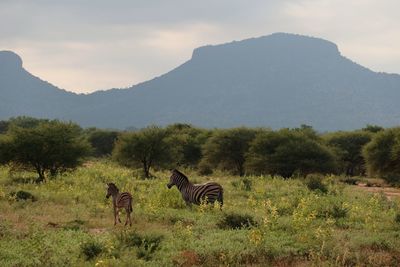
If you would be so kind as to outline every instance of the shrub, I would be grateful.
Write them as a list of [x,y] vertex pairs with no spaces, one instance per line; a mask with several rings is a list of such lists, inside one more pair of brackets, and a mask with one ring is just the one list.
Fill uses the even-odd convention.
[[238,214],[232,213],[230,214],[224,214],[223,218],[218,222],[217,226],[222,229],[236,229],[249,228],[249,227],[257,225],[257,224],[254,219],[251,215],[243,214]]
[[153,253],[158,249],[163,238],[163,235],[155,234],[150,234],[142,235],[136,232],[132,232],[130,233],[126,233],[120,236],[119,238],[125,246],[132,247],[136,247],[138,248],[137,253],[137,257],[146,260],[150,260]]
[[335,203],[329,211],[329,215],[336,219],[343,218],[345,218],[347,215],[349,210],[341,205],[336,204]]
[[96,257],[103,252],[104,248],[102,244],[101,244],[96,241],[92,240],[85,243],[81,246],[81,250],[86,259],[86,260],[90,260]]
[[327,193],[327,188],[325,184],[323,184],[322,179],[323,181],[323,176],[316,174],[312,174],[307,176],[305,183],[308,189],[314,191],[318,190],[323,193]]
[[15,192],[11,192],[10,195],[10,196],[15,198],[17,201],[24,200],[31,200],[32,202],[37,201],[37,198],[29,192],[20,190],[20,191]]
[[336,169],[336,162],[334,153],[327,147],[315,136],[303,131],[284,129],[276,132],[263,132],[257,135],[250,145],[249,151],[246,155],[246,171],[249,173],[279,175],[285,178],[291,177],[295,174],[303,176],[313,172],[324,173],[333,173]]

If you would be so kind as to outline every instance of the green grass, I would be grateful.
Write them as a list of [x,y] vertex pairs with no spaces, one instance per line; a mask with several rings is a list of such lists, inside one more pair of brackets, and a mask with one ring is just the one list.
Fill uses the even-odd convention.
[[[91,162],[83,167],[42,184],[34,184],[35,174],[24,172],[20,173],[10,172],[7,167],[0,167],[0,266],[183,266],[202,265],[209,266],[268,265],[310,266],[342,266],[393,266],[400,265],[400,225],[398,217],[400,213],[399,199],[387,200],[383,195],[364,192],[340,181],[340,177],[326,176],[323,181],[327,191],[322,194],[317,190],[310,190],[302,180],[287,180],[265,176],[240,178],[216,171],[212,176],[201,176],[190,170],[183,171],[193,180],[199,182],[213,180],[222,184],[224,188],[224,206],[222,211],[217,207],[203,205],[186,207],[176,187],[168,191],[167,186],[169,172],[154,172],[155,179],[143,180],[138,176],[139,172],[120,167],[111,162]],[[132,227],[125,227],[121,224],[114,228],[111,201],[106,199],[106,182],[114,182],[123,191],[130,191],[134,198]],[[15,192],[28,192],[35,198],[17,199]],[[124,224],[125,214],[120,215]]]

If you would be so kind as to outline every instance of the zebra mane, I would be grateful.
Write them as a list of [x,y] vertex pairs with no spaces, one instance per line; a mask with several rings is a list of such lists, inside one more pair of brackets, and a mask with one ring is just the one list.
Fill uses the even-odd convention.
[[188,177],[176,169],[175,168],[172,172],[175,174],[177,174],[182,177],[186,179],[188,181],[189,181]]
[[107,183],[107,184],[110,188],[117,189],[115,190],[119,191],[118,187],[113,183]]

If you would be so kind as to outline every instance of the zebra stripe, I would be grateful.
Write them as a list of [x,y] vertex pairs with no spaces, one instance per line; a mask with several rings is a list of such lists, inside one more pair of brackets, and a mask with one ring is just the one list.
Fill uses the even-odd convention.
[[117,222],[117,218],[120,223],[121,223],[121,221],[119,217],[119,210],[124,208],[127,214],[127,218],[125,224],[126,226],[129,220],[130,227],[132,224],[130,214],[133,211],[132,206],[132,196],[131,194],[127,192],[119,193],[119,190],[114,183],[108,183],[107,195],[106,196],[108,199],[111,195],[113,200],[114,220],[114,224],[115,226]]
[[222,208],[223,202],[223,189],[221,185],[217,183],[213,182],[209,182],[202,184],[192,184],[184,174],[175,169],[173,170],[170,178],[170,182],[167,185],[168,188],[170,188],[174,185],[176,185],[187,205],[192,203],[199,205],[201,202],[206,200],[209,203],[213,203],[218,200]]

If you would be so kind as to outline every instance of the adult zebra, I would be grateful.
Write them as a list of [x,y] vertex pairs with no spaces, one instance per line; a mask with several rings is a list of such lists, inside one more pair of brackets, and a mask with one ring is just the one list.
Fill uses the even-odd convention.
[[131,194],[127,192],[119,193],[119,190],[114,183],[107,183],[108,186],[106,198],[108,199],[111,195],[112,197],[113,202],[114,220],[114,225],[118,224],[117,223],[117,218],[120,223],[121,223],[121,221],[119,217],[119,210],[123,208],[126,210],[127,218],[125,224],[126,226],[129,220],[130,227],[132,224],[130,214],[133,211],[132,206],[132,198]]
[[183,198],[187,205],[194,204],[199,205],[203,201],[207,201],[207,203],[213,203],[217,200],[219,202],[221,209],[223,204],[223,189],[221,185],[217,183],[213,182],[209,182],[202,184],[192,184],[185,175],[178,170],[174,169],[170,177],[170,182],[166,185],[169,189],[173,186],[176,185],[178,189],[181,193]]

